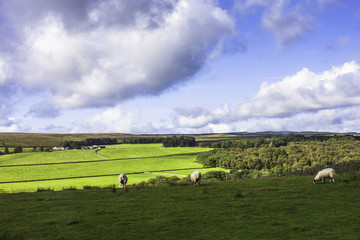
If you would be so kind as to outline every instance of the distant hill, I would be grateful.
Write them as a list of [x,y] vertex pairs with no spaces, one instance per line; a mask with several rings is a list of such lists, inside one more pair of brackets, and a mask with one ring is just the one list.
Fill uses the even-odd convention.
[[[194,136],[198,143],[206,143],[224,140],[229,140],[246,137],[255,137],[279,135],[295,135],[299,134],[304,135],[331,135],[335,134],[339,135],[339,133],[325,132],[313,132],[309,131],[303,132],[281,131],[280,132],[268,131],[262,132],[241,132],[219,133],[186,134],[135,134],[113,133],[73,133],[75,134],[68,133],[64,134],[52,133],[0,133],[0,146],[4,144],[8,146],[20,146],[24,147],[43,146],[58,146],[62,142],[67,140],[80,141],[89,138],[116,138],[120,142],[124,139],[128,138],[151,137],[165,137],[170,135],[174,135],[181,136],[179,135]],[[348,133],[352,135],[360,135],[356,133]]]
[[0,133],[0,145],[6,144],[8,146],[20,146],[24,147],[41,146],[58,146],[62,142],[67,140],[79,141],[84,140],[88,138],[115,138],[121,140],[127,137],[133,136],[129,134],[113,133],[95,133],[73,134],[66,134],[44,133]]

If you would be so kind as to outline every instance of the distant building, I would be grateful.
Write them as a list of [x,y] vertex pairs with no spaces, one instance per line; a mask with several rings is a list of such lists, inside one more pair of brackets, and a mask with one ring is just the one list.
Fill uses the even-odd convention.
[[101,149],[106,147],[104,146],[94,145],[92,146],[81,146],[81,150],[94,149]]
[[52,149],[53,151],[57,151],[68,150],[63,147],[53,147]]

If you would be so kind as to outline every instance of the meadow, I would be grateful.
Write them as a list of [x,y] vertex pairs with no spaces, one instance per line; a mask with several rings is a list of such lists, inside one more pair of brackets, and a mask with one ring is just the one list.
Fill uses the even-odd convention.
[[126,189],[92,189],[8,194],[0,193],[0,239],[34,239],[38,240],[79,239],[235,239],[359,239],[360,233],[359,219],[360,213],[360,173],[338,174],[336,184],[312,184],[312,176],[300,176],[252,179],[218,182],[205,182],[199,187],[184,185],[149,187],[130,186]]
[[[32,152],[4,155],[0,156],[0,191],[6,192],[36,191],[39,189],[49,189],[60,190],[68,188],[75,188],[80,189],[86,186],[97,186],[102,187],[117,184],[117,176],[121,173],[125,173],[129,175],[129,184],[133,184],[148,180],[162,174],[187,176],[195,169],[202,169],[202,165],[196,162],[196,157],[199,153],[210,150],[207,148],[162,148],[160,144],[141,144],[137,145],[124,144],[120,145],[113,145],[101,150],[76,150],[45,152]],[[204,172],[214,170],[214,168],[210,168],[201,170]]]

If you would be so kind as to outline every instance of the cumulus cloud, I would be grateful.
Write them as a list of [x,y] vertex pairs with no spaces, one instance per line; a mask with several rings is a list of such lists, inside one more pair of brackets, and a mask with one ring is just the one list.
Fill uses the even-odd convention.
[[213,54],[214,49],[218,49],[218,45],[224,37],[233,31],[233,22],[225,10],[218,8],[213,1],[190,1],[186,0],[172,1],[117,1],[113,0],[99,1],[50,1],[36,0],[31,2],[15,0],[16,1],[4,1],[3,8],[9,10],[3,17],[12,24],[13,38],[16,44],[11,47],[13,59],[10,66],[16,73],[14,77],[18,85],[24,85],[30,89],[47,90],[57,104],[64,108],[98,107],[115,105],[116,103],[142,95],[157,95],[165,90],[185,81],[198,72]]
[[333,109],[321,110],[315,113],[309,114],[306,113],[284,118],[264,118],[256,122],[256,124],[252,128],[252,130],[257,130],[288,131],[320,131],[343,132],[360,132],[360,117],[359,113],[360,108],[358,105],[353,107],[349,107],[339,108]]
[[[7,64],[5,60],[1,58],[1,54],[0,56],[0,126],[7,122],[14,107],[14,101],[15,101],[14,97],[17,96],[17,91],[16,87],[12,84],[9,84],[9,82],[7,79],[10,75],[11,74]],[[5,126],[9,126],[6,123]]]
[[346,63],[341,66],[334,66],[330,70],[317,74],[305,68],[294,75],[285,78],[281,81],[270,84],[265,83],[261,85],[259,92],[249,101],[239,106],[237,112],[239,118],[244,119],[254,117],[286,117],[304,112],[315,111],[349,106],[360,105],[360,66],[355,61]]
[[[343,131],[350,128],[350,120],[355,117],[349,109],[359,108],[360,104],[360,65],[353,61],[339,66],[334,66],[329,70],[319,73],[315,73],[306,68],[304,68],[292,76],[285,77],[282,81],[276,82],[270,84],[266,83],[262,84],[258,93],[249,100],[236,106],[234,110],[230,110],[227,104],[219,107],[214,111],[195,106],[180,107],[175,109],[174,120],[174,125],[181,128],[200,129],[207,129],[210,127],[215,130],[214,126],[220,127],[220,124],[224,124],[223,129],[234,129],[235,124],[247,122],[245,125],[249,125],[249,122],[257,122],[256,126],[251,130],[294,130],[298,129],[309,130],[326,130],[321,128],[322,126],[330,126],[334,129]],[[344,127],[346,122],[349,126],[348,128]],[[309,124],[310,120],[314,123]]]
[[84,119],[78,120],[74,123],[76,126],[74,129],[75,132],[107,132],[130,133],[152,133],[157,132],[151,123],[146,122],[142,122],[141,112],[137,111],[126,111],[119,105],[113,107],[109,107],[105,109],[105,111],[99,113],[92,117]]
[[312,17],[299,11],[298,8],[292,9],[287,8],[286,1],[282,0],[273,5],[263,16],[262,21],[265,28],[274,33],[276,37],[280,40],[281,44],[288,45],[299,39],[303,34],[311,30],[314,24]]
[[220,106],[213,111],[195,105],[191,105],[175,108],[173,115],[173,124],[172,128],[178,133],[190,133],[194,134],[199,133],[222,133],[235,131],[236,129],[233,123],[230,112],[228,104],[224,104]]
[[228,105],[224,103],[224,105],[218,108],[213,112],[209,111],[211,110],[204,109],[195,105],[191,105],[183,107],[179,107],[175,109],[175,113],[174,120],[177,126],[185,128],[201,128],[209,125],[210,124],[219,124],[220,122],[224,122],[228,121],[229,111]]
[[19,123],[16,119],[12,117],[7,117],[9,118],[0,118],[0,132],[14,132],[18,131],[22,129],[19,125]]
[[314,21],[312,16],[306,13],[303,9],[304,2],[300,1],[298,2],[294,1],[282,0],[269,1],[259,0],[248,0],[237,2],[236,7],[242,14],[254,8],[260,8],[264,9],[262,16],[262,24],[264,28],[273,33],[281,45],[288,45],[296,41],[312,29],[314,25]]

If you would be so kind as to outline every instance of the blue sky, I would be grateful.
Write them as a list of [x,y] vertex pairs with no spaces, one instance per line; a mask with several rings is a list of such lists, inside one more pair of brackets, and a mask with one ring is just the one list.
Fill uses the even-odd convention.
[[287,0],[225,0],[221,1],[195,0],[143,0],[131,1],[109,0],[30,0],[0,0],[0,132],[43,132],[68,133],[113,132],[141,134],[146,133],[206,133],[248,131],[315,131],[360,132],[360,2],[356,0],[307,0],[303,1]]

